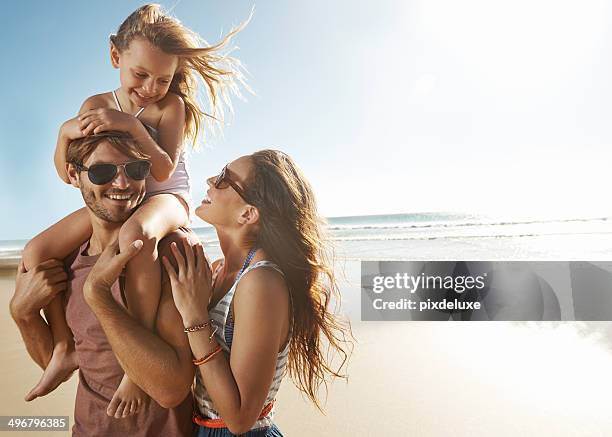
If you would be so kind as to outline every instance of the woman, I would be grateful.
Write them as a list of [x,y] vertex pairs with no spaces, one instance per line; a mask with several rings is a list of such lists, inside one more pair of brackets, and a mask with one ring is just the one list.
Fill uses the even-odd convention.
[[[319,407],[317,391],[328,375],[343,377],[339,371],[346,362],[350,326],[341,324],[328,309],[331,297],[338,292],[332,268],[325,256],[320,223],[310,185],[290,157],[280,151],[264,150],[231,162],[214,178],[209,178],[207,196],[196,210],[198,216],[215,227],[224,257],[209,268],[201,244],[193,248],[184,243],[184,256],[174,243],[171,250],[176,260],[176,269],[165,256],[162,261],[170,278],[175,304],[182,317],[197,368],[194,395],[199,412],[193,418],[200,426],[197,436],[229,436],[243,433],[247,436],[280,436],[280,432],[273,422],[274,399],[286,369],[305,394]],[[343,357],[340,368],[333,370],[322,349],[322,338]]]

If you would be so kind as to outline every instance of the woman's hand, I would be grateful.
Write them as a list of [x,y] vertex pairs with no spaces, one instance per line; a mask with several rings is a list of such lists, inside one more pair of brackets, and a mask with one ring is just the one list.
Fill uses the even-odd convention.
[[112,286],[116,281],[123,270],[128,261],[139,252],[143,245],[142,240],[136,240],[123,252],[119,253],[119,242],[117,240],[103,251],[88,275],[83,288],[84,298],[90,307],[94,306],[99,299],[110,298],[110,290]]
[[139,129],[143,129],[143,126],[137,118],[130,114],[110,108],[99,108],[95,109],[91,109],[83,113],[78,116],[79,124],[84,136],[91,134],[96,134],[105,131],[118,131],[130,133],[133,137],[137,137],[141,133]]
[[172,293],[175,304],[182,317],[185,326],[191,326],[208,321],[208,306],[212,292],[212,273],[201,244],[196,244],[195,249],[183,240],[185,257],[180,252],[175,242],[170,245],[178,267],[178,271],[174,269],[168,258],[164,256],[162,260],[171,282]]

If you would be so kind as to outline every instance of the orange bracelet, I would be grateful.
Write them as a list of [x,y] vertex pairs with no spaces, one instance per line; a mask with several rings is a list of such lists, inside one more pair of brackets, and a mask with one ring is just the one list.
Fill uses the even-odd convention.
[[217,346],[213,351],[206,355],[202,358],[198,359],[193,359],[192,361],[194,365],[198,366],[202,364],[204,364],[209,361],[214,357],[220,352],[222,351],[221,345],[217,345]]

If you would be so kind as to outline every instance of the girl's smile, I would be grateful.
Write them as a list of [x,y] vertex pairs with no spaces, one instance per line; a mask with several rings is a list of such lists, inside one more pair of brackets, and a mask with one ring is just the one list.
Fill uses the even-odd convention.
[[168,54],[146,40],[142,38],[136,38],[130,44],[127,50],[120,52],[115,46],[111,45],[111,61],[114,67],[119,69],[122,94],[126,95],[134,107],[125,109],[133,114],[138,108],[147,106],[163,99],[166,95],[179,64],[178,56]]

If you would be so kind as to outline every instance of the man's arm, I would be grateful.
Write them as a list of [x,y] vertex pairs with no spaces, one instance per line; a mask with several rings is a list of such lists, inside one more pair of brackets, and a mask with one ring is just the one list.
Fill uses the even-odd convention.
[[53,340],[50,328],[40,314],[30,317],[22,318],[13,314],[13,318],[19,330],[26,347],[27,352],[35,363],[44,370],[47,366],[51,358],[53,350]]
[[53,351],[53,340],[50,328],[41,315],[40,310],[51,302],[60,291],[65,291],[67,276],[60,261],[51,260],[42,263],[29,271],[24,270],[23,262],[20,262],[16,278],[16,285],[15,292],[10,302],[10,313],[18,328],[30,356],[41,368],[45,369],[49,362]]
[[162,287],[162,292],[156,320],[156,333],[150,331],[141,325],[126,312],[110,295],[110,286],[129,259],[141,249],[133,244],[125,253],[115,255],[118,249],[116,245],[106,249],[90,273],[84,288],[85,299],[98,319],[119,362],[130,379],[140,387],[163,407],[170,408],[179,405],[189,393],[194,377],[194,368],[189,343],[183,327],[182,320],[175,306],[168,281]]

